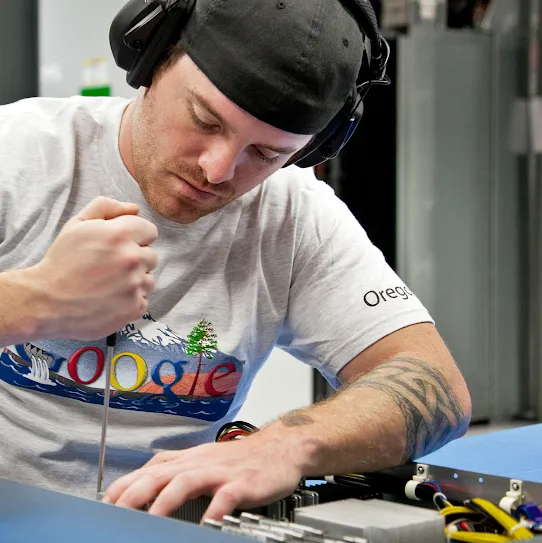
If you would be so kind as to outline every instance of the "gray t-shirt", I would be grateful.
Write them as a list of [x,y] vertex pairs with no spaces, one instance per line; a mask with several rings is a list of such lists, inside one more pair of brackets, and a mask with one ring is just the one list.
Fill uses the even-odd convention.
[[[0,107],[0,271],[28,267],[40,261],[65,222],[97,195],[139,203],[142,216],[156,223],[160,236],[154,245],[161,259],[155,272],[156,287],[149,299],[148,314],[120,330],[113,364],[105,484],[136,468],[161,449],[180,449],[213,440],[220,425],[234,418],[243,403],[254,376],[277,344],[304,362],[318,369],[335,385],[338,372],[356,355],[387,334],[413,323],[432,322],[426,310],[391,269],[343,203],[325,183],[317,181],[311,171],[292,167],[280,171],[230,205],[187,226],[174,223],[152,211],[123,163],[118,148],[120,121],[128,101],[123,99],[74,97],[70,99],[31,99]],[[32,344],[0,346],[0,476],[89,496],[95,494],[103,402],[105,341],[43,340]]]

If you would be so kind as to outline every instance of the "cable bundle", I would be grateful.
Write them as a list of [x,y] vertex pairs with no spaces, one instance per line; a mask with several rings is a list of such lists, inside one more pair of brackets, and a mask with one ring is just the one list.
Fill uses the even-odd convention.
[[249,423],[242,421],[234,421],[223,425],[218,432],[216,438],[216,442],[224,442],[246,437],[254,432],[259,431],[257,427]]
[[[455,505],[450,502],[437,483],[433,481],[424,481],[411,487],[414,491],[415,496],[410,496],[424,501],[433,502],[445,520],[445,533],[448,541],[455,541],[469,543],[503,543],[533,538],[535,533],[542,533],[542,511],[535,503],[522,504],[514,511],[512,516],[489,501],[481,498],[473,498],[465,501],[463,505]],[[223,425],[217,433],[216,442],[225,442],[244,438],[257,431],[258,427],[243,421],[234,421]],[[373,479],[375,475],[349,474],[324,478],[329,482],[344,486],[369,488],[379,481]]]
[[446,526],[445,533],[449,541],[460,541],[470,543],[502,543],[535,537],[527,521],[523,519],[513,517],[489,501],[481,498],[473,498],[465,501],[463,505],[453,505],[441,491],[439,486],[434,482],[421,483],[416,491],[420,499],[427,499],[427,491],[432,492],[432,500],[444,518]]

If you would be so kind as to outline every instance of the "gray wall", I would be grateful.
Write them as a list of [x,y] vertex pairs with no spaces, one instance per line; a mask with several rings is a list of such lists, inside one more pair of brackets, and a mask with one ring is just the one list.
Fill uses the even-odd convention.
[[401,39],[399,62],[400,67],[398,217],[398,266],[400,274],[426,305],[465,375],[473,400],[473,419],[507,419],[519,412],[519,284],[518,175],[514,168],[515,160],[508,147],[508,127],[514,92],[514,61],[507,50],[512,45],[502,42],[498,45],[489,35],[466,31],[435,31],[431,28],[415,27],[409,36]]
[[36,96],[38,92],[37,59],[38,55],[37,44],[38,39],[37,32],[37,0],[0,0],[0,104],[4,104],[28,97]]
[[492,117],[491,144],[492,174],[490,188],[490,229],[491,233],[490,270],[490,321],[489,352],[492,370],[487,377],[490,384],[491,411],[499,418],[522,413],[526,407],[522,402],[526,384],[522,378],[526,375],[524,354],[527,341],[527,333],[523,318],[525,271],[524,261],[525,245],[525,232],[522,226],[522,218],[525,214],[525,203],[521,198],[521,177],[520,164],[511,146],[511,133],[512,111],[517,98],[518,82],[521,78],[526,55],[525,46],[521,41],[519,29],[515,26],[499,29],[495,27],[492,40]]
[[115,65],[109,45],[109,30],[110,24],[116,14],[126,2],[125,0],[93,0],[89,2],[81,0],[39,0],[39,54],[40,76],[39,92],[41,96],[62,97],[80,94],[83,81],[83,69],[85,60],[98,57],[107,58],[109,79],[113,96],[135,97],[136,91],[126,84],[126,74]]

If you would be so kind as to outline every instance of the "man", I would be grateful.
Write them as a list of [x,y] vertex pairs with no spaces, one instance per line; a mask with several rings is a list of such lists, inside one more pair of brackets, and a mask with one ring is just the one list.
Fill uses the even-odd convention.
[[[0,451],[1,476],[87,495],[94,493],[103,399],[105,341],[96,339],[119,329],[111,376],[112,390],[106,476],[110,483],[104,502],[137,508],[153,501],[150,513],[162,515],[200,494],[214,496],[206,516],[216,519],[238,507],[252,507],[292,493],[302,476],[375,470],[395,465],[428,452],[463,434],[470,419],[470,398],[464,381],[425,308],[392,271],[345,206],[308,169],[280,168],[303,150],[334,117],[355,84],[366,52],[365,40],[351,12],[337,0],[302,2],[198,0],[180,42],[157,67],[151,82],[132,103],[121,99],[30,100],[0,108],[2,214],[0,256],[2,291],[7,301],[1,334],[6,346],[0,360],[3,442]],[[220,425],[236,416],[254,376],[276,344],[317,368],[342,391],[329,401],[286,415],[247,439],[227,443],[212,443]],[[134,202],[138,207],[125,207],[111,200]]]

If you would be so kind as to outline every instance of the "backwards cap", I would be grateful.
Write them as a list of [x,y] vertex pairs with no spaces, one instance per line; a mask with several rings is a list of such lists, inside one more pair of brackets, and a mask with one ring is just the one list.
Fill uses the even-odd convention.
[[323,130],[339,111],[355,88],[363,57],[365,37],[351,12],[338,0],[197,0],[194,10],[181,36],[186,52],[198,67],[219,90],[237,105],[262,121],[283,130],[298,134],[315,134]]

